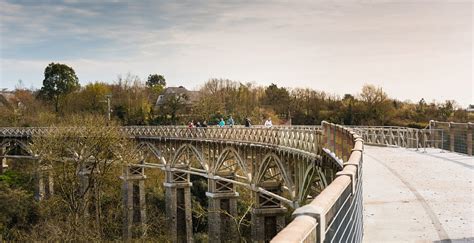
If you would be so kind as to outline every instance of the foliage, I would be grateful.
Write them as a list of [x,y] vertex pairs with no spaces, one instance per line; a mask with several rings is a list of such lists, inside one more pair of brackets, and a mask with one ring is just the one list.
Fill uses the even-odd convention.
[[76,90],[80,87],[79,82],[74,70],[70,67],[64,64],[56,63],[51,63],[45,68],[44,75],[43,86],[40,91],[40,95],[43,99],[48,100],[52,100],[54,104],[56,112],[59,112],[60,104],[60,99],[66,95]]
[[[120,201],[120,192],[115,186],[120,183],[116,175],[120,174],[123,165],[127,163],[135,163],[139,160],[133,144],[116,126],[108,126],[104,118],[93,116],[89,117],[73,117],[69,120],[55,127],[55,132],[49,136],[35,137],[32,142],[30,149],[41,158],[40,163],[41,168],[48,168],[57,186],[54,195],[43,209],[49,212],[43,223],[46,228],[53,227],[63,239],[80,239],[84,233],[88,233],[95,240],[105,238],[109,239],[120,236],[120,224],[112,220],[121,218]],[[66,225],[62,228],[55,228],[57,219]],[[77,129],[69,129],[70,125]]]

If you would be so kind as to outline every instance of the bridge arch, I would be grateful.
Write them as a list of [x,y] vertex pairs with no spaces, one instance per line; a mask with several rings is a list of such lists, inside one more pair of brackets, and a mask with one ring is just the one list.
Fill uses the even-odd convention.
[[292,199],[294,199],[295,194],[294,193],[294,188],[292,180],[285,167],[283,162],[281,158],[273,152],[269,152],[263,157],[262,162],[256,174],[255,180],[253,184],[259,186],[265,182],[274,181],[272,180],[283,182],[287,186],[290,193]]
[[12,151],[16,149],[18,149],[24,153],[26,155],[30,156],[34,156],[34,155],[33,151],[29,148],[26,141],[24,141],[17,139],[3,139],[5,140],[1,141],[0,148],[1,149],[3,150],[3,154],[6,155],[10,153]]
[[[238,150],[234,148],[229,146],[229,147],[224,148],[221,152],[218,157],[214,168],[213,173],[216,174],[224,167],[225,168],[230,168],[233,172],[237,172],[239,168],[243,171],[243,175],[249,183],[252,181],[252,177],[251,173],[248,172],[248,169],[241,155],[238,151]],[[234,159],[235,163],[231,164],[226,164],[226,161],[228,161],[229,155],[232,155]]]
[[[209,172],[209,168],[208,164],[206,164],[204,157],[200,151],[193,145],[189,143],[185,143],[180,146],[174,153],[174,155],[169,164],[170,164],[171,167],[176,167],[177,163],[182,156],[194,156],[197,160],[200,166],[207,172]],[[192,157],[188,157],[186,162],[184,165],[188,166],[192,166],[192,162],[188,159]]]

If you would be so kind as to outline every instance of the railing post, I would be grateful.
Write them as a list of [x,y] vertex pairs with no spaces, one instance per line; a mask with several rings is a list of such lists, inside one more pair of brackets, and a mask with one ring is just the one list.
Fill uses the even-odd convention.
[[170,242],[193,242],[192,223],[192,214],[191,193],[190,189],[192,185],[188,173],[180,172],[175,172],[168,166],[166,169],[166,181],[164,184],[165,187],[167,223],[170,231]]
[[455,151],[455,134],[454,125],[451,121],[449,124],[449,131],[450,147],[450,151],[453,152]]
[[473,123],[470,123],[470,121],[467,125],[467,131],[466,129],[467,135],[467,152],[469,156],[472,156],[473,154],[473,138],[472,134],[473,128],[472,130]]
[[[237,241],[239,237],[237,233],[237,226],[232,218],[237,216],[237,199],[239,195],[235,190],[235,186],[232,182],[228,182],[216,179],[208,179],[208,185],[209,189],[206,195],[209,201],[208,208],[208,224],[209,230],[208,232],[209,242],[228,242]],[[218,175],[229,179],[235,179],[231,173],[227,175]]]
[[144,167],[129,166],[125,166],[123,175],[119,178],[123,179],[122,190],[124,212],[123,237],[126,240],[134,238],[134,231],[133,227],[135,223],[139,223],[139,230],[138,234],[142,236],[146,235],[146,212],[145,189],[145,181],[146,177],[144,174]]

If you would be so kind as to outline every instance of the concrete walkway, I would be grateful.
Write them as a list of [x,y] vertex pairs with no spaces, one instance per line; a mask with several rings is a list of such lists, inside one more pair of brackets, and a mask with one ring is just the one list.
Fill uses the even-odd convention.
[[439,149],[430,149],[425,152],[396,148],[365,146],[363,178],[364,202],[364,242],[474,242],[474,158],[454,153],[446,152],[441,153]]

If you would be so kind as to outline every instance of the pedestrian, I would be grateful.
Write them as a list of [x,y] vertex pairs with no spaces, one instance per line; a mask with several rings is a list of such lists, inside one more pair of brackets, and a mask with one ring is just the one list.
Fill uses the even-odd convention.
[[191,121],[188,125],[189,128],[193,128],[194,126],[194,122],[192,119]]
[[208,121],[204,120],[201,126],[204,128],[208,127],[207,122]]
[[224,127],[225,126],[225,122],[223,118],[221,118],[218,124],[219,127]]
[[251,125],[250,120],[247,116],[245,119],[245,127],[250,127]]
[[271,128],[273,126],[272,123],[270,116],[265,122],[264,125],[266,128]]
[[232,128],[233,127],[235,123],[233,118],[231,117],[233,116],[230,116],[227,122],[228,125]]
[[201,128],[199,127],[203,127],[202,126],[200,122],[197,122],[196,125],[196,127]]

